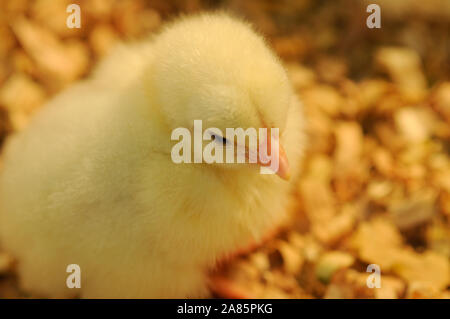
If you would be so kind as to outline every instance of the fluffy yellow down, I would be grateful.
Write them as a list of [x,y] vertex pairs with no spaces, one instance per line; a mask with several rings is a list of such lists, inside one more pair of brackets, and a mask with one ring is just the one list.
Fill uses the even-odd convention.
[[[166,26],[159,34],[142,42],[119,47],[99,66],[90,78],[68,89],[51,100],[33,119],[26,129],[10,139],[3,154],[3,167],[0,179],[0,245],[17,258],[19,279],[24,290],[39,296],[48,297],[118,298],[143,298],[198,297],[207,295],[205,270],[215,265],[216,260],[258,238],[282,219],[287,206],[292,183],[287,182],[274,175],[262,175],[254,164],[174,164],[171,159],[171,131],[177,127],[192,127],[194,119],[202,119],[204,127],[217,127],[225,131],[225,127],[278,127],[293,175],[297,173],[303,147],[301,107],[278,59],[248,24],[224,14],[214,13],[181,18]],[[81,289],[69,289],[66,285],[68,264],[78,264],[81,268]]]

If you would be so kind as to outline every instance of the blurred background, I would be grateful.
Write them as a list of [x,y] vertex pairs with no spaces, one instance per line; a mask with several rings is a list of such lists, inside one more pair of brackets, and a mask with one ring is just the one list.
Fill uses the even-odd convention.
[[[98,61],[118,42],[138,39],[160,28],[163,23],[179,15],[214,9],[226,9],[251,21],[284,61],[292,82],[303,102],[308,122],[308,144],[302,177],[296,189],[296,204],[289,222],[275,238],[225,264],[212,274],[212,296],[225,297],[282,298],[450,298],[450,0],[328,0],[284,0],[280,1],[196,0],[88,0],[0,0],[0,147],[8,135],[25,127],[31,115],[51,97],[72,83],[87,76]],[[27,297],[17,286],[12,258],[0,251],[0,298]],[[81,28],[68,29],[66,8],[71,2],[81,6]],[[373,2],[381,7],[381,28],[368,29],[366,7]],[[366,280],[376,279],[366,268],[371,264],[377,264],[381,271],[381,288],[370,288]]]

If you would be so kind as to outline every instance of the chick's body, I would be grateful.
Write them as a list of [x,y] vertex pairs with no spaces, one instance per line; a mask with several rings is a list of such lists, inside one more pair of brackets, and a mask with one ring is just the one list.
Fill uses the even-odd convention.
[[[205,270],[218,259],[257,238],[281,219],[286,208],[291,184],[273,175],[261,175],[254,165],[238,164],[232,168],[211,164],[175,164],[171,159],[171,132],[175,127],[192,125],[193,119],[202,119],[205,126],[259,125],[258,116],[262,116],[269,126],[280,127],[281,139],[295,175],[302,150],[302,116],[300,107],[287,82],[282,67],[263,42],[246,24],[222,14],[211,14],[182,19],[170,25],[152,40],[119,48],[97,68],[92,77],[58,95],[35,116],[28,127],[9,141],[4,152],[2,174],[0,178],[0,246],[17,258],[20,282],[25,290],[41,296],[66,297],[77,295],[88,298],[131,297],[135,298],[194,297],[206,295]],[[78,264],[81,269],[81,289],[69,289],[66,284],[68,264]],[[278,93],[268,92],[272,80]],[[260,109],[255,113],[250,105],[258,104]],[[281,104],[261,105],[277,101]]]

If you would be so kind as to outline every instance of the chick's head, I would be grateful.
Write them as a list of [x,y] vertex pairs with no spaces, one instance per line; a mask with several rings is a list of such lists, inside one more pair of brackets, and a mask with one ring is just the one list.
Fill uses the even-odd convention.
[[217,128],[225,133],[227,128],[269,128],[278,128],[281,136],[286,125],[286,119],[292,92],[285,70],[278,59],[265,43],[264,39],[253,30],[247,23],[224,14],[204,14],[182,19],[166,27],[155,39],[154,52],[154,63],[151,69],[146,75],[157,105],[171,130],[181,127],[190,129],[192,134],[194,120],[202,120],[203,128]]

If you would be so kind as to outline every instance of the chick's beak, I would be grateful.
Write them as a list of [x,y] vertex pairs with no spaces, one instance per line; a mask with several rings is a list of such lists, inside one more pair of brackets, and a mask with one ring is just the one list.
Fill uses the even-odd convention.
[[290,172],[290,168],[286,153],[284,149],[280,143],[279,146],[279,167],[277,172],[275,173],[280,177],[285,180],[289,180],[291,175]]
[[290,169],[289,164],[286,153],[283,147],[279,142],[278,138],[273,135],[265,141],[263,141],[259,146],[259,151],[266,149],[268,153],[268,157],[262,156],[258,156],[257,164],[263,167],[268,167],[272,168],[272,164],[274,164],[274,161],[277,161],[277,159],[273,157],[277,154],[271,154],[272,146],[274,150],[278,149],[278,169],[275,173],[280,177],[285,180],[290,180]]

